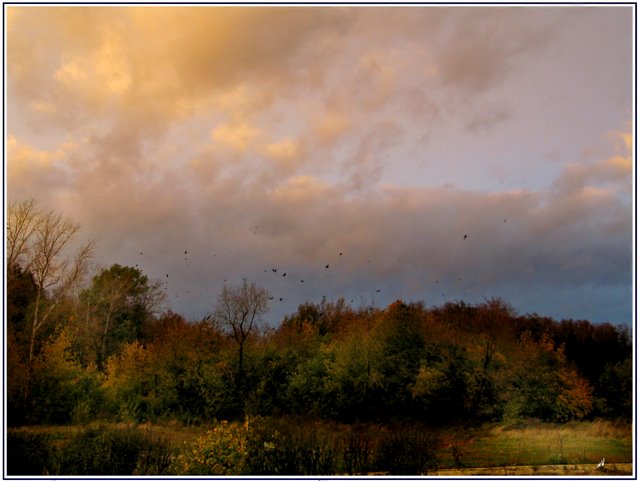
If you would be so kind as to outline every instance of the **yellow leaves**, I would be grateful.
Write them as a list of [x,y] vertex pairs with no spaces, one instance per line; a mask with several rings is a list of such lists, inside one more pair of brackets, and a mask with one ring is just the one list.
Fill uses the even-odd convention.
[[42,367],[52,374],[59,375],[66,373],[78,373],[82,369],[74,359],[71,350],[72,335],[65,328],[59,335],[59,336],[46,344],[43,348],[42,363]]
[[108,389],[116,389],[126,386],[135,379],[139,378],[147,370],[152,356],[139,342],[135,341],[124,345],[120,354],[110,357],[107,362],[106,373],[106,378],[103,386]]
[[222,421],[216,426],[197,439],[184,461],[184,474],[235,475],[243,473],[247,456],[247,438],[249,431],[249,417],[243,423]]
[[437,368],[428,366],[424,363],[422,363],[414,384],[411,388],[411,393],[414,398],[429,397],[444,387],[447,383],[446,374]]

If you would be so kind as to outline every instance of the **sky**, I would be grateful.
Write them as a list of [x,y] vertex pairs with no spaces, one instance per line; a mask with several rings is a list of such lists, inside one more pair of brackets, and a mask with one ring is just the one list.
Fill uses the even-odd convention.
[[631,325],[633,321],[634,225],[634,56],[633,5],[519,5],[377,6],[297,6],[5,5],[5,191],[8,202],[34,198],[42,207],[66,214],[81,226],[77,241],[96,240],[95,269],[117,264],[133,266],[165,284],[169,308],[195,321],[212,312],[223,285],[237,286],[245,279],[267,289],[272,297],[265,320],[275,326],[302,303],[343,298],[351,307],[383,307],[397,299],[437,306],[450,301],[480,303],[499,296],[521,313]]

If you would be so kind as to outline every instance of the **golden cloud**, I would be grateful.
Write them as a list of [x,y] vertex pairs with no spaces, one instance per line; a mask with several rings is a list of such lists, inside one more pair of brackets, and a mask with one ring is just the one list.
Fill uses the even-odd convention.
[[226,124],[220,124],[211,131],[211,136],[214,141],[239,153],[243,153],[255,144],[263,135],[262,131],[252,126],[245,122],[234,122]]

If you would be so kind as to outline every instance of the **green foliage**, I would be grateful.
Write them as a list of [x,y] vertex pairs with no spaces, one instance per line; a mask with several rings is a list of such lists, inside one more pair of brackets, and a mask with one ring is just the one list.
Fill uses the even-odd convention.
[[74,358],[71,347],[72,338],[67,330],[63,330],[57,337],[50,340],[43,348],[42,354],[34,362],[31,380],[31,387],[29,401],[30,408],[26,420],[31,423],[54,423],[85,422],[96,416],[103,403],[103,396],[100,390],[98,374],[89,368],[83,368]]
[[604,417],[613,418],[619,418],[631,422],[633,410],[633,369],[632,358],[629,357],[622,362],[609,364],[604,367],[603,371],[596,384],[595,403],[596,413]]
[[92,362],[102,369],[108,358],[119,351],[121,345],[140,340],[145,322],[163,302],[164,295],[159,282],[152,282],[137,268],[114,264],[108,269],[102,269],[92,280],[91,285],[82,291],[79,296],[79,316],[76,325],[79,333],[78,348],[84,355],[86,362]]
[[326,398],[326,403],[330,403],[335,419],[342,422],[350,422],[370,419],[376,415],[375,411],[377,403],[377,392],[381,385],[381,375],[379,371],[380,358],[379,347],[370,336],[353,334],[348,336],[337,343],[332,344],[330,353],[325,362],[327,376],[323,388]]
[[299,361],[298,357],[292,349],[277,350],[269,346],[257,354],[250,367],[245,374],[245,382],[248,393],[246,397],[245,408],[248,415],[259,416],[279,415],[289,411],[289,400],[287,396],[287,387]]
[[445,344],[435,343],[429,345],[414,382],[411,387],[411,391],[414,401],[419,404],[422,411],[422,418],[434,424],[443,424],[466,417],[465,401],[469,396],[467,383],[469,378],[470,367],[464,351],[454,344]]
[[381,347],[378,353],[378,363],[381,379],[377,394],[384,408],[378,411],[378,415],[388,418],[389,414],[393,416],[405,416],[414,412],[414,406],[410,386],[415,382],[420,366],[421,359],[425,356],[426,343],[423,335],[422,310],[420,305],[413,304],[407,305],[400,301],[396,301],[388,307],[378,322],[374,334],[378,339]]
[[323,347],[312,356],[300,362],[297,368],[294,372],[290,380],[287,393],[290,400],[291,408],[294,413],[307,413],[311,416],[324,417],[330,417],[333,413],[331,409],[331,405],[325,397],[325,392],[324,385],[327,375],[327,362],[331,355],[327,347]]

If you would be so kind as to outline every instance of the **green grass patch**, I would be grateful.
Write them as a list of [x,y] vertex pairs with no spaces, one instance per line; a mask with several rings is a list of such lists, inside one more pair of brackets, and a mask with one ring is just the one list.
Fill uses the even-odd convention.
[[473,431],[460,431],[449,434],[440,457],[440,464],[444,467],[479,467],[525,465],[570,464],[596,463],[604,457],[611,463],[628,463],[632,461],[632,431],[630,425],[601,421],[584,422],[561,425],[533,422],[511,426],[501,424],[487,425]]

